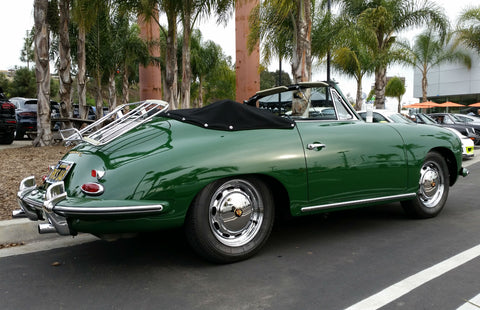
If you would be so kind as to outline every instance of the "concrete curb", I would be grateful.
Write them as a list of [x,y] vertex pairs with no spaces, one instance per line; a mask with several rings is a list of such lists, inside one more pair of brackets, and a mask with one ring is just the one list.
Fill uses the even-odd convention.
[[42,241],[43,240],[52,239],[59,236],[59,235],[55,233],[49,234],[39,234],[37,227],[40,222],[31,221],[28,219],[14,219],[10,220],[0,221],[0,244],[22,242]]

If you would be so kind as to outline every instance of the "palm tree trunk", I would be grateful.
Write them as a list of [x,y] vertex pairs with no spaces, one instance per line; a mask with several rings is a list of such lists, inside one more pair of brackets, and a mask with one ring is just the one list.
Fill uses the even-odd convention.
[[116,95],[115,78],[115,71],[114,71],[109,74],[108,88],[109,95],[108,99],[109,105],[109,110],[112,111],[117,105]]
[[103,100],[102,89],[101,78],[101,74],[97,68],[97,75],[95,80],[96,88],[96,96],[95,100],[96,104],[96,118],[97,120],[101,118],[102,117],[103,107]]
[[427,100],[427,91],[428,87],[427,72],[425,69],[422,73],[422,102],[426,102]]
[[295,19],[296,27],[296,48],[293,57],[292,68],[293,78],[295,83],[311,80],[311,30],[312,24],[311,17],[310,0],[296,0],[297,4],[297,15]]
[[126,65],[125,63],[122,78],[122,104],[127,104],[129,101],[129,87],[127,63]]
[[85,45],[86,31],[83,27],[79,27],[78,32],[79,30],[77,41],[77,59],[78,63],[77,84],[78,95],[79,105],[79,117],[83,119],[87,119],[87,114],[88,112],[86,102],[86,62]]
[[33,146],[43,146],[52,144],[53,137],[51,131],[50,114],[51,110],[50,105],[50,85],[49,50],[49,28],[47,22],[48,0],[34,0],[34,7],[35,39],[35,59],[36,67],[37,93],[38,98],[37,109],[37,136],[33,142]]
[[[71,68],[70,42],[68,29],[70,17],[70,0],[59,0],[59,6],[60,20],[59,35],[60,39],[59,46],[59,64],[60,98],[62,103],[60,106],[60,114],[62,118],[72,118],[72,113],[71,92],[72,80],[70,72]],[[66,128],[72,128],[72,122],[68,121],[63,123]]]
[[357,111],[362,109],[362,78],[360,75],[357,79],[357,87],[356,98],[355,107]]
[[170,103],[170,109],[175,110],[178,104],[178,72],[177,57],[176,53],[177,49],[177,41],[176,37],[177,33],[176,18],[176,13],[167,14],[168,28],[167,38],[166,59],[166,81],[165,97],[166,101]]
[[375,74],[375,107],[378,109],[383,109],[385,105],[385,98],[386,76],[386,69],[385,67],[381,67],[376,69]]
[[191,70],[191,52],[190,48],[191,26],[191,11],[187,8],[183,13],[183,36],[182,59],[182,74],[181,97],[181,104],[180,108],[189,108],[190,104]]
[[201,74],[199,77],[199,82],[198,99],[198,107],[203,107],[203,77]]

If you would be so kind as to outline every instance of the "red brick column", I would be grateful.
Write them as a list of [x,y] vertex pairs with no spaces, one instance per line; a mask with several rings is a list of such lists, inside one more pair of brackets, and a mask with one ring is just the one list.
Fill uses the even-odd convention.
[[259,49],[258,44],[251,54],[248,54],[247,41],[249,30],[248,21],[248,17],[252,8],[256,6],[259,2],[259,0],[249,0],[247,1],[237,1],[235,13],[236,57],[236,101],[241,102],[251,96],[256,92],[260,90],[259,55]]
[[[151,99],[162,99],[162,95],[161,70],[160,66],[150,65],[145,67],[140,64],[139,71],[140,100]],[[139,16],[137,21],[141,31],[140,36],[143,40],[160,42],[160,30],[159,26],[155,21],[151,20],[146,21],[143,16]],[[150,55],[157,57],[160,57],[160,46],[152,46],[150,49]],[[158,17],[158,10],[157,15]]]

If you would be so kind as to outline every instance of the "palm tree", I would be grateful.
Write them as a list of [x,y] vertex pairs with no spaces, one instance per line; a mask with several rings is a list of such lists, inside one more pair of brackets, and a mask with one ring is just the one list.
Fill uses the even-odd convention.
[[283,19],[278,15],[279,13],[275,6],[267,6],[265,2],[263,6],[259,5],[252,10],[249,20],[250,28],[250,32],[248,36],[248,46],[249,52],[252,52],[255,47],[258,43],[258,41],[262,41],[261,48],[262,62],[265,67],[267,67],[275,56],[281,61],[284,59],[291,61],[293,57],[294,43],[294,27],[292,18]]
[[31,31],[27,31],[27,35],[24,39],[24,44],[22,49],[21,52],[20,60],[27,63],[27,68],[30,69],[30,62],[34,61],[34,52],[33,48],[34,38],[34,27]]
[[272,56],[277,56],[281,59],[285,58],[290,59],[292,67],[292,73],[294,82],[311,81],[312,51],[311,39],[312,31],[312,10],[314,1],[310,0],[265,0],[253,11],[249,19],[250,27],[251,31],[248,40],[248,44],[250,52],[260,39],[263,45],[263,58],[264,62],[268,63]]
[[192,97],[195,107],[202,107],[204,103],[213,97],[217,96],[216,99],[225,98],[233,98],[235,94],[235,73],[232,69],[229,61],[223,53],[221,47],[212,41],[202,42],[202,33],[198,30],[194,30],[192,34],[191,41],[192,80],[194,81],[192,88]]
[[[67,118],[72,117],[71,88],[72,83],[71,72],[71,62],[70,45],[69,32],[68,30],[70,22],[70,0],[59,0],[59,27],[58,31],[59,37],[59,64],[58,68],[60,85],[60,96],[61,106],[60,113],[63,118]],[[65,122],[65,127],[70,128],[71,126],[71,122]]]
[[[138,68],[139,63],[146,65],[151,61],[148,50],[148,45],[139,36],[140,30],[138,25],[130,25],[128,17],[124,14],[116,17],[114,36],[115,35],[114,43],[115,47],[119,53],[117,67],[121,73],[122,81],[122,104],[125,104],[129,102],[129,87],[130,83],[129,80],[131,76]],[[110,105],[110,109],[114,109],[114,106]]]
[[333,67],[339,71],[355,79],[357,84],[357,89],[355,103],[355,108],[359,111],[362,107],[362,85],[363,77],[367,74],[371,74],[375,72],[375,59],[374,52],[376,44],[376,38],[370,35],[371,33],[366,31],[356,24],[345,24],[340,21],[334,29],[339,29],[337,37],[337,42],[332,46],[333,50],[331,59]]
[[207,16],[214,11],[216,12],[219,21],[226,18],[233,10],[234,0],[211,0],[207,1],[187,0],[183,0],[180,9],[183,31],[182,60],[182,73],[181,96],[180,108],[188,108],[190,104],[190,94],[192,70],[191,67],[191,35],[196,22],[201,15]]
[[375,68],[375,105],[379,108],[383,108],[385,99],[386,74],[387,66],[397,59],[392,52],[392,48],[398,33],[411,27],[427,24],[440,30],[440,33],[445,33],[448,26],[447,18],[436,4],[428,0],[420,2],[413,0],[360,0],[356,1],[348,0],[336,0],[340,7],[341,14],[347,17],[353,22],[357,22],[367,31],[376,38],[377,43],[374,50]]
[[457,26],[457,40],[462,43],[467,47],[474,49],[480,55],[480,6],[478,7],[471,8],[463,11],[459,18]]
[[77,45],[77,85],[79,105],[79,114],[81,118],[87,118],[86,87],[86,35],[87,33],[96,21],[97,14],[100,6],[106,1],[100,0],[82,0],[82,1],[73,1],[73,12],[72,19],[75,21],[78,28]]
[[38,107],[37,122],[37,136],[33,142],[34,146],[41,146],[50,145],[52,141],[52,136],[50,120],[50,77],[49,54],[49,27],[47,22],[48,0],[34,0],[35,46],[35,57],[36,71]]
[[401,60],[402,62],[412,66],[417,69],[422,73],[422,102],[427,101],[427,95],[428,83],[427,76],[429,71],[434,67],[447,62],[461,62],[470,69],[471,65],[471,57],[464,51],[451,44],[450,43],[452,36],[451,32],[443,40],[439,35],[435,35],[432,30],[428,30],[417,36],[414,45],[411,47],[408,41],[400,41],[396,44],[402,49],[401,53],[403,56]]
[[97,11],[95,15],[96,18],[89,31],[86,36],[85,45],[86,49],[86,61],[87,71],[89,75],[93,79],[95,87],[96,117],[98,119],[102,117],[103,107],[103,99],[102,86],[104,83],[104,78],[116,65],[116,59],[117,54],[113,46],[112,22],[110,17],[111,9],[107,4],[108,3],[101,1],[103,2],[97,4]]
[[398,101],[398,108],[397,110],[400,114],[401,108],[401,100],[406,91],[406,89],[404,83],[401,78],[396,77],[392,77],[388,82],[386,86],[385,96],[389,97],[393,97],[397,99]]

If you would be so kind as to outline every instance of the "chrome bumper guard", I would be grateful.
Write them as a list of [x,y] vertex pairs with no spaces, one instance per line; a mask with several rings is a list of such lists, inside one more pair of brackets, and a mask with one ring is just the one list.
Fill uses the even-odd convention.
[[53,212],[53,210],[56,204],[67,197],[65,190],[63,181],[54,183],[49,186],[45,194],[45,200],[42,204],[27,197],[30,195],[37,195],[39,194],[34,177],[30,176],[21,181],[19,190],[17,194],[17,199],[21,210],[15,210],[14,213],[17,217],[23,213],[27,217],[32,221],[36,221],[45,219],[48,223],[39,224],[38,229],[40,234],[56,232],[61,235],[76,235],[76,233],[70,230],[66,218]]
[[[17,200],[21,209],[13,211],[15,217],[25,216],[33,221],[46,220],[48,223],[39,224],[38,228],[40,234],[56,232],[61,235],[76,235],[76,232],[70,229],[66,219],[68,215],[107,215],[130,214],[155,214],[164,211],[164,205],[160,204],[150,205],[140,205],[117,207],[84,208],[80,207],[58,205],[58,203],[68,198],[63,181],[53,183],[47,189],[44,195],[37,189],[34,177],[30,176],[21,181],[19,190],[17,194]],[[32,195],[35,199],[31,199]],[[43,203],[39,201],[43,199]]]

